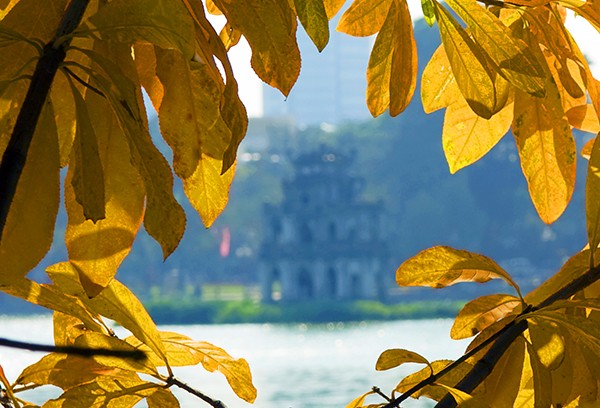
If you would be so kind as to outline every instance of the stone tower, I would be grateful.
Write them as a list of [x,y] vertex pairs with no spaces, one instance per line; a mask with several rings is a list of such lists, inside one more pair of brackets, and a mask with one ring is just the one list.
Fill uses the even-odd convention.
[[381,216],[382,203],[365,203],[358,198],[363,186],[363,181],[349,173],[354,161],[354,155],[341,155],[321,146],[319,150],[297,156],[292,161],[295,172],[294,177],[283,185],[283,201],[279,206],[265,205],[265,238],[261,248],[260,274],[262,298],[265,302],[280,300],[284,301],[382,299],[385,287],[383,274],[387,273],[388,255],[384,237],[384,227]]

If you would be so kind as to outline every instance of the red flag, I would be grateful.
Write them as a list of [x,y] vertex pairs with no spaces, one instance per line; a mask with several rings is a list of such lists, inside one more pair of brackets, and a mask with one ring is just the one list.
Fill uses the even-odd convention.
[[221,241],[219,248],[219,250],[221,257],[228,257],[230,252],[230,248],[231,236],[230,231],[228,227],[225,227],[222,232],[222,236]]

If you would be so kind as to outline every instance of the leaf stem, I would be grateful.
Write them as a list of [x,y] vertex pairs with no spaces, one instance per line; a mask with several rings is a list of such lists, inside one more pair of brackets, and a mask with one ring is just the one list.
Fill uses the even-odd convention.
[[90,0],[72,0],[66,10],[53,39],[43,46],[41,55],[36,66],[22,106],[17,117],[13,131],[3,156],[0,166],[0,214],[0,240],[1,240],[8,215],[27,157],[29,147],[37,126],[38,120],[47,98],[56,73],[66,56],[66,48],[70,41],[63,41],[64,36],[69,34],[79,25]]

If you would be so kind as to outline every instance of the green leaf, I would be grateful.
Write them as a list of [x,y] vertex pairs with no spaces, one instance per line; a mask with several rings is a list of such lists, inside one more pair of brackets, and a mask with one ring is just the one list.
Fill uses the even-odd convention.
[[323,50],[327,44],[329,39],[329,21],[324,4],[323,0],[294,0],[295,9],[299,19],[307,33],[319,51]]
[[428,286],[436,288],[440,288],[463,282],[476,282],[483,283],[493,279],[503,279],[520,293],[519,287],[513,280],[508,273],[492,260],[484,256],[444,246],[437,246],[422,251],[418,254],[404,262],[398,269],[396,273],[396,280],[399,286]]
[[70,163],[74,167],[71,181],[77,202],[81,205],[85,219],[90,219],[95,223],[99,220],[105,218],[105,189],[104,174],[98,148],[98,143],[85,101],[73,83],[69,81],[75,103],[77,119],[74,146]]
[[381,371],[387,370],[398,366],[405,363],[420,363],[430,365],[429,361],[417,353],[408,350],[402,349],[390,349],[383,352],[379,357],[376,364],[376,370]]
[[432,27],[435,22],[435,8],[433,4],[433,0],[421,0],[421,5],[425,22],[431,27]]
[[[194,55],[195,48],[194,41],[194,28],[193,21],[181,1],[173,0],[114,0],[98,8],[98,12],[88,18],[87,22],[92,26],[88,28],[90,34],[98,34],[103,40],[124,42],[131,45],[136,41],[145,41],[166,49],[176,49],[182,53],[187,60],[191,59]],[[81,29],[74,34],[88,35],[88,31]]]
[[480,297],[466,304],[457,316],[451,329],[450,335],[452,339],[461,339],[471,337],[475,335],[508,315],[517,314],[521,311],[522,302],[519,298],[509,295],[497,294]]

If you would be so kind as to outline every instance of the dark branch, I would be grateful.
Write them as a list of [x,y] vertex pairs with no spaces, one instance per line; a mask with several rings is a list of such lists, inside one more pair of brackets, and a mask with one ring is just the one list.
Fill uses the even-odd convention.
[[90,348],[71,346],[57,346],[45,345],[0,338],[0,346],[22,349],[33,351],[61,353],[86,357],[103,356],[107,356],[125,358],[129,358],[139,360],[143,360],[146,358],[146,354],[140,350],[117,350],[102,348]]
[[72,0],[67,9],[53,39],[43,47],[42,52],[34,71],[31,82],[15,124],[12,134],[2,158],[0,168],[0,240],[2,236],[12,201],[14,197],[19,180],[25,164],[29,148],[41,113],[57,71],[60,65],[64,61],[66,54],[66,48],[69,44],[70,40],[63,37],[72,33],[79,24],[90,0]]
[[184,390],[196,396],[204,401],[214,408],[227,408],[223,402],[219,400],[215,400],[211,398],[199,391],[191,387],[187,384],[179,380],[175,377],[171,376],[166,381],[168,386],[175,385]]

